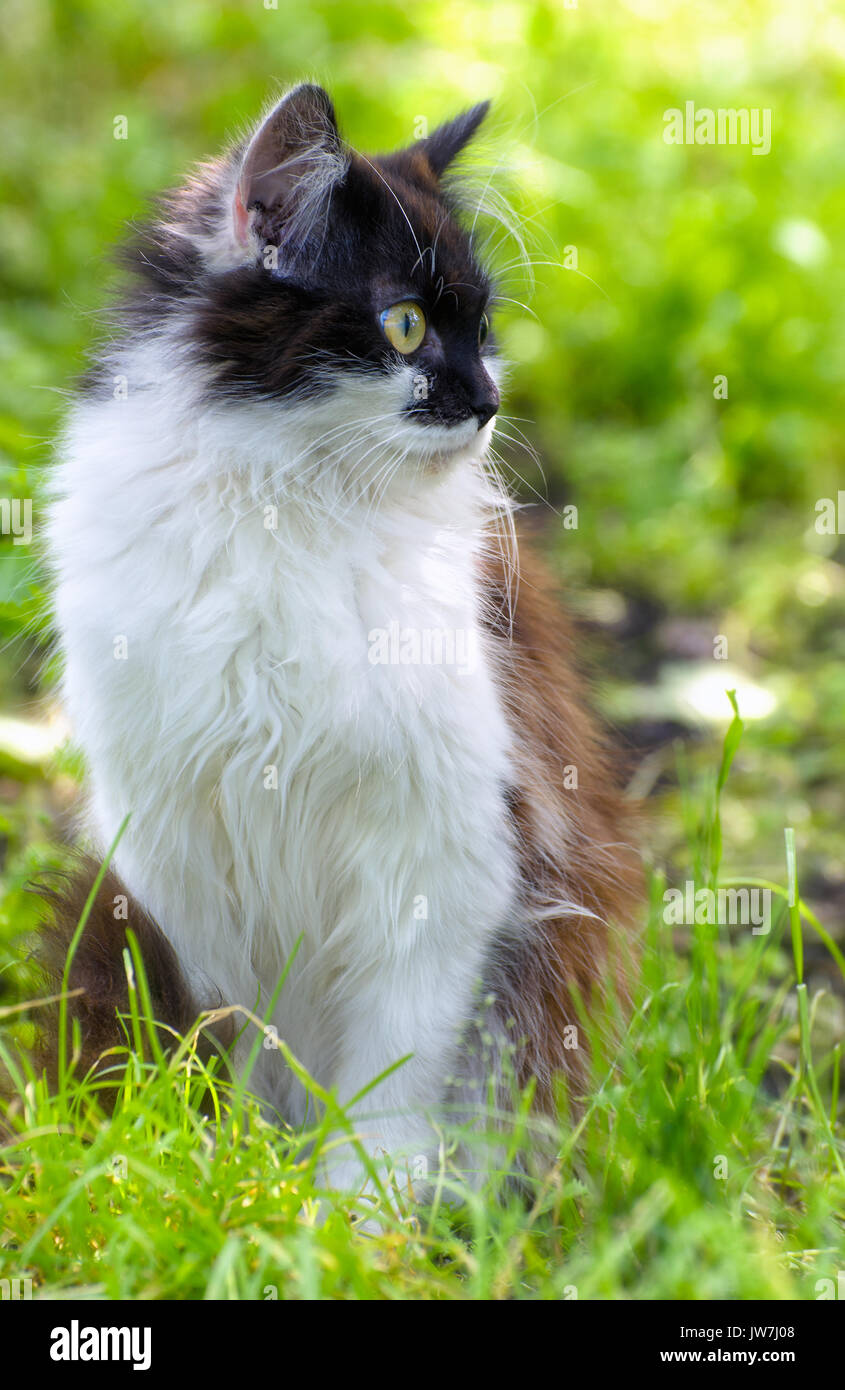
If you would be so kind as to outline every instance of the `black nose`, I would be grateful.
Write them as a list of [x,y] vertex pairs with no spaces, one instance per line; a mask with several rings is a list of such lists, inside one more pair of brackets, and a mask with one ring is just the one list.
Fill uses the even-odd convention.
[[473,402],[472,409],[478,420],[478,429],[483,428],[499,409],[500,401],[499,393],[496,387],[491,385],[480,400]]

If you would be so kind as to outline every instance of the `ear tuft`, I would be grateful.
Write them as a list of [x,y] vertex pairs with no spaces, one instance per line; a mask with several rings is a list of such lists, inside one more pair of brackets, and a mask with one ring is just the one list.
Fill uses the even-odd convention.
[[448,122],[442,124],[420,143],[420,148],[424,151],[435,174],[439,177],[456,156],[461,152],[474,136],[489,110],[490,104],[489,100],[477,104]]
[[233,204],[234,229],[239,244],[246,245],[249,239],[251,209],[258,205],[285,218],[298,200],[313,205],[316,196],[340,175],[345,165],[343,143],[339,133],[332,101],[323,88],[304,82],[292,89],[266,116],[250,141],[243,157]]

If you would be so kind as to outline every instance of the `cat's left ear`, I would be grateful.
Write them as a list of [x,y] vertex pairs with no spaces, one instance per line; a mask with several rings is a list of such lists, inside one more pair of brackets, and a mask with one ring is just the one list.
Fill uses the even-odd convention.
[[325,90],[313,84],[303,83],[291,90],[266,116],[249,142],[242,159],[233,201],[232,215],[236,240],[245,247],[249,240],[251,210],[258,206],[284,220],[294,212],[313,208],[345,169],[345,150],[338,130],[333,104]]
[[489,111],[490,104],[489,100],[478,104],[438,127],[427,137],[419,142],[419,146],[426,155],[435,174],[439,177],[471,140]]

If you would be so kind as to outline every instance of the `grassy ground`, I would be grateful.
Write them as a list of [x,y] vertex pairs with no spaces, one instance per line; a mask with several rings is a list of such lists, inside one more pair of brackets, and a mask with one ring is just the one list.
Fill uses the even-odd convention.
[[[248,1093],[202,1068],[190,1037],[169,1060],[160,1054],[146,1020],[142,973],[126,1029],[131,1063],[109,1117],[101,1110],[102,1083],[76,1074],[70,1038],[65,1076],[53,1094],[6,1050],[19,1081],[0,1164],[3,1193],[0,1277],[32,1277],[35,1292],[51,1297],[297,1299],[816,1298],[819,1280],[834,1279],[842,1260],[842,1218],[845,1211],[845,1145],[837,1134],[840,1048],[819,1042],[822,999],[809,1000],[802,964],[803,933],[821,928],[799,900],[789,909],[787,872],[768,933],[703,925],[680,932],[664,922],[662,880],[654,878],[643,978],[632,1023],[623,1040],[609,1045],[611,1019],[593,1028],[593,1078],[570,1111],[562,1096],[558,1161],[519,1197],[503,1184],[509,1154],[480,1194],[463,1192],[450,1158],[458,1132],[444,1126],[436,1200],[423,1208],[404,1177],[377,1199],[321,1192],[316,1161],[344,1119],[331,1097],[314,1090],[326,1110],[320,1123],[303,1132],[279,1132],[263,1121]],[[734,720],[709,795],[698,794],[688,805],[690,874],[700,885],[719,883],[720,795],[741,730]],[[525,1135],[526,1120],[517,1115],[506,1126],[513,1152]],[[373,1215],[375,1204],[381,1230],[356,1231],[359,1218]],[[845,972],[843,956],[827,939],[835,969]]]
[[[0,497],[32,497],[36,538],[51,440],[104,301],[103,252],[144,202],[249,119],[278,85],[312,74],[332,88],[347,134],[364,149],[389,148],[479,97],[496,99],[486,161],[504,161],[533,262],[533,278],[502,253],[501,339],[513,366],[501,447],[518,491],[537,503],[537,532],[578,616],[598,676],[597,697],[628,749],[633,792],[649,801],[644,839],[654,895],[639,1006],[619,1056],[599,1055],[585,1107],[560,1121],[561,1162],[528,1206],[486,1192],[462,1211],[411,1212],[382,1237],[350,1234],[350,1200],[317,1225],[307,1136],[280,1137],[218,1080],[219,1126],[197,1111],[184,1057],[177,1074],[140,1062],[112,1120],[98,1115],[85,1080],[72,1074],[58,1098],[29,1083],[1,1168],[0,1277],[28,1272],[47,1296],[74,1289],[122,1296],[280,1296],[553,1297],[816,1297],[816,1281],[845,1266],[838,1044],[845,1030],[845,742],[845,539],[816,529],[816,504],[845,486],[839,395],[845,352],[841,243],[845,218],[845,150],[840,135],[845,39],[833,7],[769,2],[563,4],[474,0],[372,0],[146,4],[141,0],[11,0],[3,17],[8,62],[0,95],[0,292]],[[39,910],[26,881],[61,862],[83,776],[44,675],[51,629],[37,550],[0,535],[0,1038],[6,1051],[32,1038],[39,985],[27,956]],[[796,850],[803,905],[800,923],[781,905],[765,936],[737,928],[670,928],[662,917],[665,886],[756,880],[788,888],[784,830]],[[772,150],[665,145],[663,111],[685,104],[771,109]],[[732,725],[726,687],[736,688],[746,726],[714,816],[721,740]],[[563,526],[564,505],[578,506],[578,529]],[[128,117],[128,140],[114,139],[115,116]]]

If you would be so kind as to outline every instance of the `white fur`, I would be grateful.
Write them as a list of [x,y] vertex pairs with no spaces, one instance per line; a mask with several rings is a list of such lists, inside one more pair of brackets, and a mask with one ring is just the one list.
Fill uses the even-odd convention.
[[[350,378],[327,402],[203,405],[200,380],[180,363],[174,338],[133,349],[116,367],[129,378],[128,399],[77,405],[62,446],[50,530],[66,704],[91,777],[91,833],[105,853],[127,811],[132,817],[114,860],[118,874],[163,928],[204,999],[212,985],[226,1001],[264,1010],[299,936],[302,941],[273,1019],[279,1034],[314,1076],[346,1102],[399,1057],[414,1055],[359,1107],[372,1150],[424,1154],[432,1145],[423,1112],[441,1098],[491,938],[512,919],[518,874],[501,791],[511,768],[510,740],[478,620],[477,560],[501,497],[493,492],[478,459],[493,427],[431,431],[397,418],[412,389],[410,367],[382,380]],[[471,630],[481,656],[470,672],[441,665],[373,665],[368,659],[368,633],[397,621],[404,627]],[[294,1121],[304,1116],[304,1096],[276,1050],[262,1048],[252,1084]],[[127,660],[113,654],[119,637],[126,638]]]

